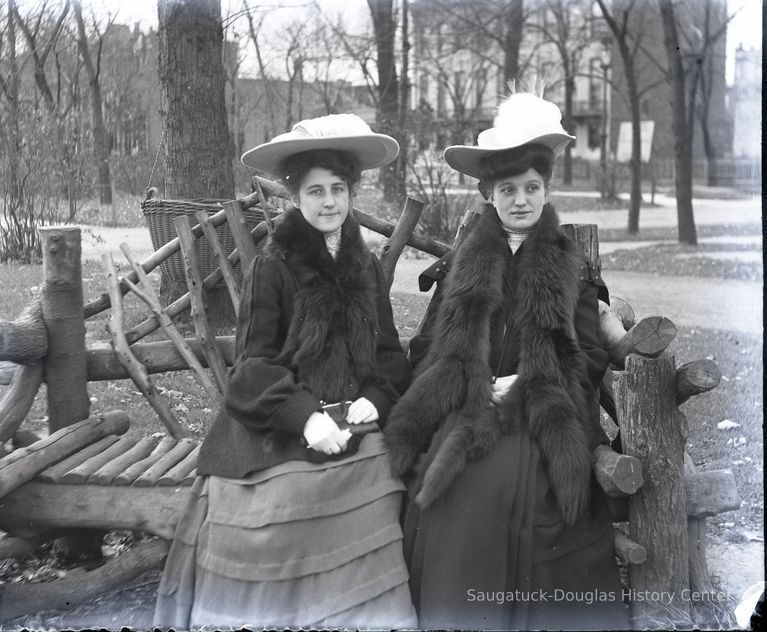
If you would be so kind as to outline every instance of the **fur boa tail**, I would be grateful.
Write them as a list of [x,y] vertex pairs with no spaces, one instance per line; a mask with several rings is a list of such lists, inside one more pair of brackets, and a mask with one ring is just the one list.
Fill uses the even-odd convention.
[[591,453],[587,434],[588,410],[580,381],[582,360],[574,329],[574,314],[580,288],[578,276],[581,260],[576,245],[560,232],[556,213],[548,204],[515,265],[516,287],[511,304],[511,325],[521,341],[517,380],[496,408],[490,406],[490,316],[502,304],[507,245],[494,208],[486,205],[482,219],[458,251],[447,281],[429,354],[410,389],[392,411],[386,432],[395,474],[403,474],[427,446],[441,422],[453,428],[444,439],[427,470],[416,501],[425,508],[447,490],[466,465],[467,459],[483,457],[497,443],[499,436],[517,431],[524,423],[538,445],[562,514],[567,523],[573,523],[588,505],[591,482]]

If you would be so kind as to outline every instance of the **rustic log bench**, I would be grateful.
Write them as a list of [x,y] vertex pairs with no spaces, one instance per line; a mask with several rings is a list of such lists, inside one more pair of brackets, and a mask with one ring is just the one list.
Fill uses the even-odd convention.
[[[138,264],[125,246],[122,250],[134,270],[119,280],[110,255],[104,259],[109,291],[100,298],[83,305],[79,263],[79,232],[61,228],[43,230],[45,283],[42,303],[32,303],[14,323],[0,323],[0,358],[21,364],[15,371],[0,371],[10,385],[0,404],[0,443],[16,435],[45,374],[51,423],[50,436],[0,459],[0,528],[23,542],[38,542],[42,534],[70,528],[137,530],[160,537],[163,543],[144,543],[126,563],[122,555],[103,567],[54,588],[27,588],[38,596],[24,596],[24,585],[0,591],[0,622],[60,599],[85,599],[148,568],[159,568],[194,479],[199,446],[152,383],[151,374],[191,369],[215,406],[220,399],[227,369],[234,360],[234,336],[214,336],[205,312],[204,291],[223,281],[236,311],[239,300],[239,281],[233,265],[247,266],[280,213],[269,200],[286,194],[274,183],[256,177],[253,195],[226,203],[213,216],[197,212],[194,228],[186,215],[174,220],[178,236]],[[678,368],[665,350],[676,334],[675,324],[660,316],[635,321],[632,307],[617,299],[610,305],[600,304],[600,323],[612,366],[601,387],[601,404],[613,421],[602,418],[611,439],[620,431],[621,453],[601,445],[594,454],[595,477],[611,499],[617,560],[627,568],[631,590],[714,592],[705,558],[705,517],[740,506],[731,471],[696,472],[684,450],[687,425],[677,406],[689,397],[715,388],[721,375],[713,361],[701,360]],[[87,381],[124,379],[130,376],[157,413],[169,436],[127,439],[128,418],[118,410],[88,418]],[[390,286],[398,259],[406,244],[439,257],[452,248],[414,232],[423,205],[409,199],[396,226],[355,209],[360,224],[388,237],[380,257]],[[145,275],[179,250],[183,256],[189,292],[164,308]],[[653,622],[710,621],[720,614],[674,602],[674,612],[663,612],[643,602],[632,603],[632,617],[638,627]],[[122,317],[122,295],[130,290],[144,301],[154,315],[126,331]],[[110,342],[84,344],[83,321],[111,307]],[[596,226],[566,226],[566,230],[581,244],[596,270],[599,266]],[[202,279],[193,246],[203,235],[216,253],[220,267]],[[181,337],[172,320],[190,308],[197,338]],[[226,224],[231,231],[236,249],[225,253],[214,229]],[[247,228],[242,209],[259,206],[265,220],[252,229]],[[467,211],[452,246],[456,247],[471,229],[478,215]],[[162,327],[168,340],[147,343],[141,339]],[[50,301],[70,288],[65,302]],[[78,369],[72,371],[73,358],[79,359]]]

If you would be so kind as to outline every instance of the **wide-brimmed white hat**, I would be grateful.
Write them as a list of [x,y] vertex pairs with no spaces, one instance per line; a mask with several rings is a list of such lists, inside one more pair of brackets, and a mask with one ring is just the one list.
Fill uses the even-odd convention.
[[241,158],[242,164],[277,176],[280,164],[288,157],[305,151],[321,149],[346,151],[353,156],[360,170],[370,169],[383,166],[393,161],[399,153],[399,146],[396,140],[388,135],[376,133],[359,117],[353,114],[333,114],[316,118],[303,120],[295,124],[290,132],[280,134],[268,142],[260,145],[244,153]]
[[470,176],[480,177],[480,161],[489,155],[528,144],[540,144],[550,148],[555,156],[560,154],[575,137],[567,133],[561,125],[562,117],[560,109],[555,104],[529,92],[519,92],[509,96],[499,105],[492,127],[478,134],[477,146],[454,145],[445,149],[444,158],[451,167]]

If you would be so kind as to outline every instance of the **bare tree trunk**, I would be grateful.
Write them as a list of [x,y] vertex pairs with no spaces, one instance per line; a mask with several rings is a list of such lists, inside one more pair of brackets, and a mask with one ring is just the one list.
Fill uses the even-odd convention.
[[639,232],[639,220],[642,197],[641,196],[642,171],[641,148],[641,127],[640,123],[641,117],[641,107],[633,58],[628,53],[628,49],[624,42],[626,50],[626,56],[622,53],[631,112],[632,136],[632,147],[630,163],[631,180],[630,203],[627,229],[629,234],[635,234]]
[[[164,146],[165,160],[164,193],[165,198],[196,199],[230,199],[235,196],[232,165],[233,153],[225,104],[225,76],[222,60],[223,35],[220,0],[158,0],[159,22],[159,64],[161,112],[164,118],[165,140]],[[173,283],[163,275],[161,294],[164,300],[174,299],[187,291],[185,283]],[[227,300],[210,300],[211,307],[229,305]],[[222,317],[217,315],[214,319],[219,323]]]
[[400,78],[401,82],[399,94],[399,129],[403,135],[400,144],[400,151],[397,159],[396,182],[397,187],[396,196],[398,200],[406,195],[406,185],[408,158],[408,144],[407,139],[410,122],[409,118],[410,104],[410,87],[408,74],[409,68],[409,55],[411,46],[409,38],[409,0],[402,0],[402,23],[401,28],[402,50],[402,61]]
[[[568,133],[574,134],[572,113],[573,105],[573,95],[575,88],[575,81],[572,75],[573,70],[569,64],[564,67],[565,75],[565,98],[564,127]],[[572,183],[572,144],[568,144],[565,150],[564,156],[563,177],[563,184],[568,185]]]
[[7,18],[7,56],[9,69],[7,79],[3,82],[9,107],[8,126],[9,143],[8,154],[9,181],[7,185],[9,190],[10,206],[21,208],[21,190],[19,183],[18,165],[21,146],[21,140],[19,120],[19,100],[20,80],[19,69],[16,54],[16,36],[14,20],[15,6],[14,0],[10,0],[8,5]]
[[507,85],[509,81],[518,79],[519,69],[519,63],[520,47],[523,35],[524,17],[524,0],[510,0],[508,9],[505,13],[506,19],[506,28],[504,36],[504,81]]
[[91,95],[92,117],[95,156],[98,164],[97,186],[99,193],[100,205],[112,205],[112,188],[109,161],[110,150],[103,117],[103,103],[100,82],[101,39],[95,55],[95,60],[89,45],[82,14],[81,0],[77,0],[73,3],[78,32],[77,42],[79,51],[84,63],[88,76]]
[[680,243],[697,244],[697,240],[692,201],[692,135],[687,117],[688,113],[685,90],[685,75],[682,63],[675,15],[672,0],[658,0],[664,34],[664,44],[667,55],[671,88],[672,132],[674,136],[676,173],[675,178],[678,224],[678,238]]
[[[377,131],[391,135],[403,145],[401,131],[398,126],[399,118],[399,89],[395,61],[395,46],[396,28],[393,11],[393,0],[367,0],[373,22],[377,53],[378,86],[379,100]],[[397,163],[393,162],[382,168],[383,191],[385,200],[392,202],[396,200],[398,187],[397,182]]]

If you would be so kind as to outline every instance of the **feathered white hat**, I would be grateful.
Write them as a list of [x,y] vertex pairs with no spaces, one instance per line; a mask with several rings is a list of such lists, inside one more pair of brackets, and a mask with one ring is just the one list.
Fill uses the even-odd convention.
[[540,144],[550,148],[555,156],[560,154],[575,137],[565,131],[561,123],[562,117],[560,109],[555,104],[529,92],[513,93],[500,103],[492,127],[478,134],[477,146],[455,145],[445,148],[444,157],[449,165],[458,171],[474,177],[480,177],[480,161],[491,154],[533,143]]
[[353,114],[335,114],[304,120],[295,124],[290,132],[280,134],[268,142],[249,150],[242,155],[241,160],[245,165],[276,176],[280,164],[288,157],[305,151],[321,149],[346,151],[354,157],[360,170],[370,169],[383,166],[394,160],[399,152],[399,146],[396,140],[388,135],[375,133],[371,129],[361,118]]

